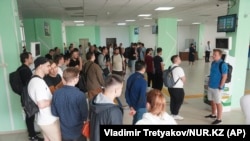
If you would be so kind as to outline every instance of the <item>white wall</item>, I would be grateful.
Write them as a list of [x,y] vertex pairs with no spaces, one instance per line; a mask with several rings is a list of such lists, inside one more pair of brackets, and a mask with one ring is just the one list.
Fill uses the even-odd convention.
[[222,32],[217,32],[217,25],[205,25],[204,34],[205,32],[203,44],[205,46],[207,43],[207,41],[211,41],[210,42],[211,49],[214,49],[215,47],[215,38],[218,37],[226,37],[226,33]]
[[123,44],[123,47],[128,47],[130,45],[129,38],[129,28],[125,26],[123,27],[100,27],[100,34],[101,46],[105,46],[106,44],[106,38],[116,38],[117,44],[118,46],[120,42],[121,43]]
[[192,38],[191,35],[191,30],[190,26],[178,26],[177,29],[178,30],[177,33],[177,41],[178,39],[177,44],[179,52],[180,51],[185,51],[186,47],[187,48],[189,47],[185,45],[185,41],[186,39],[190,39]]
[[[199,29],[199,25],[193,25],[189,26],[178,26],[178,47],[179,51],[183,51],[187,48],[190,46],[185,46],[185,40],[188,39],[194,39],[196,43],[197,44]],[[217,33],[217,25],[214,25],[210,24],[208,25],[204,25],[204,37],[202,43],[202,44],[205,48],[205,46],[208,40],[210,41],[211,48],[212,50],[215,46],[215,38],[218,37],[225,37],[226,35],[226,34],[222,32],[223,33]]]
[[140,27],[139,30],[139,38],[138,38],[140,42],[144,43],[144,46],[147,48],[155,48],[156,46],[156,38],[157,34],[152,34],[152,27]]

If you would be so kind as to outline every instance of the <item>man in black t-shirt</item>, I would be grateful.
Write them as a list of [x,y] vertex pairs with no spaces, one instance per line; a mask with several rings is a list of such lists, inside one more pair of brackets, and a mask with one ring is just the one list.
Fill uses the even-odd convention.
[[163,87],[163,79],[162,74],[163,76],[164,65],[162,57],[161,58],[162,52],[162,48],[157,48],[157,54],[154,58],[153,60],[154,64],[154,75],[155,77],[153,81],[153,86],[151,86],[155,89],[157,89],[161,91]]

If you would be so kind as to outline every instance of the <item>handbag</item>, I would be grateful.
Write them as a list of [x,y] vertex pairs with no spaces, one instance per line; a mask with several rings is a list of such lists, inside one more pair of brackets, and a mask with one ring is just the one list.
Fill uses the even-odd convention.
[[86,137],[86,138],[90,138],[90,121],[88,120],[85,122],[84,123],[82,130],[82,135]]

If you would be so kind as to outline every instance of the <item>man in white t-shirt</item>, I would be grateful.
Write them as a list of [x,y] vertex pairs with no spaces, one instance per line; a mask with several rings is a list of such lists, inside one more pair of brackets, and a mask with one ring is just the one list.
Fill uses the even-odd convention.
[[176,83],[173,87],[174,88],[168,88],[168,89],[170,96],[170,109],[171,115],[172,115],[174,119],[179,120],[185,119],[183,117],[179,115],[179,111],[183,102],[185,93],[183,87],[186,79],[184,71],[179,65],[181,64],[181,60],[179,56],[177,55],[175,55],[171,57],[171,62],[174,64],[170,67],[178,66],[172,70],[173,77]]
[[36,103],[39,108],[39,112],[37,114],[37,123],[40,128],[41,128],[44,138],[44,140],[57,141],[61,141],[61,134],[60,129],[59,122],[58,118],[52,115],[51,110],[51,104],[52,96],[51,92],[46,83],[43,79],[45,75],[49,73],[50,65],[49,61],[44,57],[38,57],[34,62],[35,70],[34,75],[30,81],[29,80],[28,88],[28,92],[32,100]]
[[111,58],[112,68],[112,74],[116,74],[121,76],[122,77],[123,77],[125,68],[124,62],[124,58],[122,54],[121,55],[118,47],[117,47],[115,48],[114,49],[114,56],[113,54]]

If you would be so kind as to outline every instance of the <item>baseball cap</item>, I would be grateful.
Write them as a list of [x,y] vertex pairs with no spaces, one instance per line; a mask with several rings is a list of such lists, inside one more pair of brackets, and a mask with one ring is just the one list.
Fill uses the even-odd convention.
[[35,66],[34,70],[35,69],[41,65],[47,63],[45,62],[49,62],[47,61],[49,60],[44,57],[40,57],[36,58],[34,62],[34,68]]

